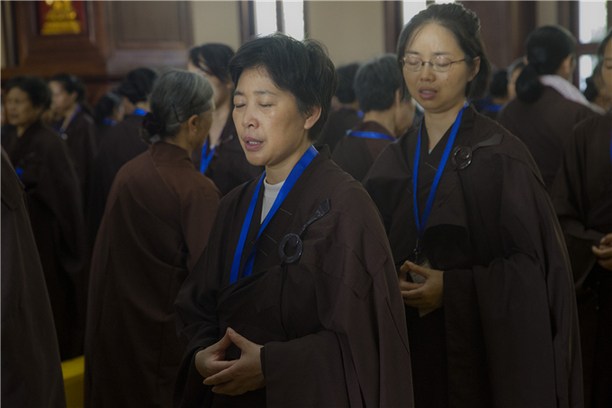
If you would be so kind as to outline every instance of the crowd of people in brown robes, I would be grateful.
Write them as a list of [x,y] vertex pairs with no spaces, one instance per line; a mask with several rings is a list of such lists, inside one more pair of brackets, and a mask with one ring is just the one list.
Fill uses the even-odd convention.
[[525,56],[495,75],[509,85],[506,98],[491,115],[482,105],[492,68],[484,49],[477,15],[460,4],[432,4],[404,25],[395,54],[335,68],[321,43],[276,34],[251,40],[236,51],[220,43],[206,43],[190,49],[185,70],[140,68],[133,70],[92,109],[87,105],[83,83],[71,74],[12,78],[3,87],[2,177],[2,405],[65,407],[60,361],[85,354],[85,407],[355,406],[382,407],[612,407],[612,195],[612,106],[605,105],[612,95],[612,30],[601,42],[593,75],[599,106],[588,100],[572,83],[577,40],[560,26],[539,26],[526,39]]

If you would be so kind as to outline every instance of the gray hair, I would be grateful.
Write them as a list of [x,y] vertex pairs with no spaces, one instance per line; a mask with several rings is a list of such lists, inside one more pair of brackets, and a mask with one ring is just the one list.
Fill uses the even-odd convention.
[[151,112],[145,120],[145,126],[152,139],[156,136],[163,139],[176,135],[182,123],[186,122],[192,115],[198,115],[204,112],[214,109],[213,88],[205,78],[197,74],[183,70],[173,69],[161,75],[154,87],[150,100]]

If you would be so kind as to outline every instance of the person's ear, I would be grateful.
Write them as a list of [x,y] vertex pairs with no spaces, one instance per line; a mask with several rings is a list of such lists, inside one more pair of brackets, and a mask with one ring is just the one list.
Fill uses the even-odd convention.
[[317,122],[321,116],[322,110],[321,106],[315,106],[310,109],[305,118],[304,129],[308,130],[312,128]]
[[190,117],[189,118],[186,123],[187,123],[188,129],[190,133],[198,131],[199,119],[198,115],[195,115],[195,114]]
[[569,80],[570,79],[575,67],[575,56],[570,54],[564,59],[559,68],[557,71],[558,75]]
[[481,58],[479,57],[475,57],[472,61],[472,68],[469,80],[468,82],[472,81],[477,75],[479,73],[480,69]]
[[71,103],[76,103],[78,98],[78,94],[77,92],[73,92],[73,93],[68,94],[70,99],[73,102]]

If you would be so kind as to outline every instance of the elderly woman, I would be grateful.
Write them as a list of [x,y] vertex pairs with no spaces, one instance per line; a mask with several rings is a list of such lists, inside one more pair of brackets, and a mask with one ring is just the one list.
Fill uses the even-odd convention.
[[403,309],[390,250],[376,209],[362,186],[311,145],[327,117],[335,84],[334,66],[319,44],[312,42],[300,42],[283,35],[258,38],[242,46],[229,65],[235,85],[233,118],[249,163],[265,167],[264,175],[224,196],[206,253],[182,288],[177,299],[179,324],[189,343],[179,378],[176,403],[182,406],[305,407],[328,406],[408,407],[412,405],[410,362]]
[[209,131],[214,107],[212,87],[203,77],[184,71],[169,71],[160,78],[151,95],[151,110],[144,123],[150,137],[151,148],[124,165],[118,173],[112,186],[94,250],[92,262],[85,349],[86,367],[85,378],[86,406],[93,407],[171,406],[174,381],[184,349],[176,334],[173,305],[178,289],[204,250],[218,206],[219,194],[212,182],[195,170],[190,158],[192,151],[202,144]]
[[84,313],[84,278],[86,249],[83,245],[85,237],[80,185],[67,146],[54,131],[42,123],[41,116],[50,103],[50,92],[45,81],[36,77],[16,77],[7,82],[5,103],[8,122],[12,128],[2,132],[2,144],[15,168],[28,196],[28,209],[50,299],[62,359],[76,357],[82,353]]

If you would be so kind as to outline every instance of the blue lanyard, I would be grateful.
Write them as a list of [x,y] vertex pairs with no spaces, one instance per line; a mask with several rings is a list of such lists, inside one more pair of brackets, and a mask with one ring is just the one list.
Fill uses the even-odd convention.
[[467,107],[467,103],[459,112],[452,126],[450,134],[442,157],[436,172],[433,183],[430,190],[422,216],[419,216],[418,201],[418,173],[420,158],[422,135],[421,136],[423,123],[422,121],[419,129],[417,143],[414,160],[413,173],[413,208],[419,241],[424,233],[428,218],[432,209],[435,196],[437,189],[456,137],[462,119],[463,113]]
[[359,138],[374,139],[394,141],[396,139],[391,136],[383,133],[371,131],[365,131],[349,130],[347,133],[348,136],[358,137]]
[[110,118],[104,118],[102,122],[103,122],[104,125],[109,126],[113,126],[117,124],[118,123],[114,120]]
[[203,147],[202,148],[200,171],[203,174],[205,174],[212,159],[213,158],[216,147],[216,146],[210,149],[210,152],[207,153],[208,148],[209,144],[209,140],[207,139]]
[[132,115],[143,117],[146,116],[147,113],[148,112],[141,108],[136,108],[132,113]]
[[[285,181],[269,212],[260,226],[256,238],[257,241],[285,199],[307,167],[318,154],[317,150],[311,145],[294,167]],[[260,177],[253,195],[250,202],[241,230],[238,243],[235,251],[231,271],[230,280],[230,284],[234,283],[239,279],[240,269],[240,265],[248,232],[251,224],[258,198],[266,173],[264,172]],[[252,275],[255,256],[255,250],[253,250],[249,256],[245,265],[243,275],[244,277]]]

